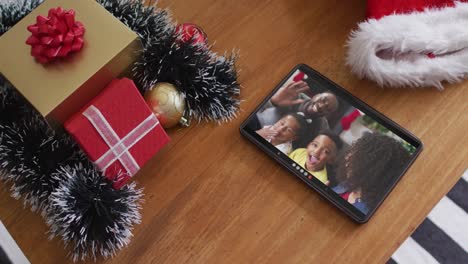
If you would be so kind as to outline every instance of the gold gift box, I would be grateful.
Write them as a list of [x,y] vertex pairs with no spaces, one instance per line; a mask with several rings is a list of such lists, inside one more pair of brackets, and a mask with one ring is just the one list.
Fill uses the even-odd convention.
[[[34,10],[0,38],[0,73],[46,118],[53,123],[57,122],[61,124],[73,114],[78,111],[100,92],[112,79],[125,75],[141,53],[141,42],[136,33],[127,27],[94,0],[47,0]],[[86,29],[83,49],[67,58],[44,65],[37,62],[31,54],[31,47],[24,42],[31,34],[26,27],[36,23],[36,17],[40,15],[47,16],[49,9],[61,6],[65,10],[74,9],[76,12],[76,20],[82,22]]]

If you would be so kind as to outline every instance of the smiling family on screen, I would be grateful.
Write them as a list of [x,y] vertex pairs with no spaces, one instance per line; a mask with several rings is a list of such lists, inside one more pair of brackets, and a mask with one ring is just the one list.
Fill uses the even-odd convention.
[[323,184],[329,187],[342,198],[365,214],[376,207],[381,198],[402,172],[409,162],[414,151],[408,143],[359,110],[338,97],[333,93],[313,83],[304,72],[298,70],[270,97],[247,125],[262,138],[289,157],[301,171],[307,173],[309,181],[316,178]]

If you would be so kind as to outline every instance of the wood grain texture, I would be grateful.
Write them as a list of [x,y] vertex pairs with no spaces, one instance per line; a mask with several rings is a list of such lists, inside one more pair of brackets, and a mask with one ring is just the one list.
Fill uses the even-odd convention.
[[[380,89],[372,82],[357,79],[344,64],[346,35],[365,17],[365,1],[301,0],[238,1],[220,0],[161,0],[160,5],[171,9],[174,16],[180,22],[193,22],[204,28],[216,51],[239,49],[243,101],[238,118],[221,126],[203,123],[189,128],[169,131],[173,141],[136,175],[139,185],[145,187],[145,200],[142,224],[135,228],[133,242],[113,259],[99,262],[112,263],[384,263],[404,240],[420,223],[439,199],[451,189],[468,165],[468,81],[458,85],[449,85],[441,92],[434,89]],[[342,86],[422,139],[425,149],[417,160],[369,223],[362,225],[356,224],[243,138],[238,131],[240,124],[292,67],[301,62],[308,64]],[[24,209],[21,202],[9,197],[8,186],[2,183],[0,194],[0,217],[32,263],[64,263],[68,261],[62,242],[56,239],[47,242],[47,228],[41,216]]]

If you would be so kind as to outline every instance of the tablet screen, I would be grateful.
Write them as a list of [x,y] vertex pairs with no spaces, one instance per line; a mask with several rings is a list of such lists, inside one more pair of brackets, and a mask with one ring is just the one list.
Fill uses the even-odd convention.
[[260,142],[281,153],[281,157],[306,181],[314,182],[331,191],[336,199],[348,204],[364,215],[370,214],[384,198],[413,160],[420,144],[405,133],[395,124],[346,92],[332,85],[324,78],[309,75],[300,69],[293,72],[250,117],[246,124],[246,128],[256,135]]

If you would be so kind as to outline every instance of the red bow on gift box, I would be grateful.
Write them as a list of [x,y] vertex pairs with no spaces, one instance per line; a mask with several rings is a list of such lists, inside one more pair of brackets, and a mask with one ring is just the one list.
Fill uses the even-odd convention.
[[75,10],[69,10],[65,11],[60,7],[49,9],[48,17],[41,16],[37,16],[36,23],[27,27],[27,28],[32,34],[25,43],[32,46],[31,55],[37,59],[40,63],[45,64],[60,58],[65,58],[72,52],[76,52],[82,49],[84,43],[83,36],[85,32],[85,28],[81,22],[75,20]]

